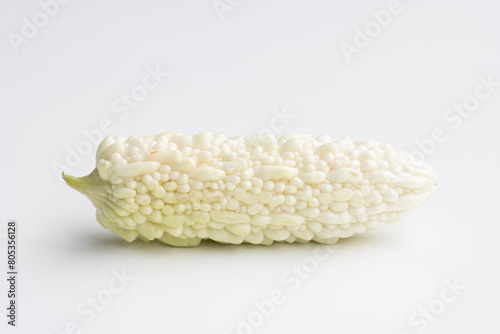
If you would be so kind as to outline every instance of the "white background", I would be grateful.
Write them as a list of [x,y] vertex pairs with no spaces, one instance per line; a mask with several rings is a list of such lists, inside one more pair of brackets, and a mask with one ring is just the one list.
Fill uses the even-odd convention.
[[[6,326],[6,280],[1,283],[1,333],[61,333],[71,321],[84,333],[237,333],[238,319],[257,313],[254,302],[267,299],[275,288],[284,292],[285,301],[263,320],[254,333],[420,333],[424,326],[409,323],[409,318],[422,307],[437,304],[448,279],[466,287],[422,332],[429,333],[497,333],[500,291],[498,264],[500,228],[499,126],[500,86],[459,124],[443,120],[446,110],[474,95],[480,76],[500,82],[500,7],[496,1],[401,1],[401,12],[348,62],[341,50],[342,43],[352,44],[357,31],[374,19],[369,12],[387,9],[389,1],[234,1],[221,20],[212,1],[74,1],[59,7],[59,12],[15,51],[8,34],[20,35],[24,22],[42,9],[37,1],[1,0],[0,5],[0,85],[1,129],[0,218],[3,234],[8,219],[19,220],[19,294],[18,327]],[[441,178],[433,200],[402,222],[340,243],[327,259],[310,268],[298,289],[281,278],[293,266],[310,265],[318,245],[226,246],[206,242],[194,249],[177,249],[157,243],[126,242],[101,227],[94,219],[94,209],[88,200],[62,183],[54,164],[66,165],[69,175],[88,175],[95,163],[92,152],[72,167],[66,162],[68,152],[86,141],[83,131],[97,129],[102,119],[111,119],[112,135],[153,134],[170,131],[194,134],[203,131],[224,132],[231,136],[256,134],[271,125],[276,110],[285,110],[295,116],[285,126],[274,129],[276,134],[305,132],[357,139],[375,139],[412,152],[439,127],[447,137],[426,158]],[[149,66],[170,73],[124,120],[112,111],[112,103],[141,83]],[[134,278],[91,321],[77,312],[78,305],[102,292],[113,278],[112,270],[123,271]],[[5,269],[5,239],[1,242],[2,264]]]

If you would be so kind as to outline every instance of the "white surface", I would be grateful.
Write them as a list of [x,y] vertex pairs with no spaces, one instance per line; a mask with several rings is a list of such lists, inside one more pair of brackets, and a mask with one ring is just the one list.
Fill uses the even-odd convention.
[[[254,303],[269,297],[274,288],[284,291],[285,299],[255,332],[260,333],[299,333],[314,328],[314,333],[418,333],[419,326],[410,325],[409,316],[439,299],[447,280],[456,280],[467,288],[426,328],[425,333],[499,332],[497,300],[500,296],[498,264],[500,161],[498,156],[500,87],[454,130],[443,118],[446,110],[475,92],[481,76],[500,81],[499,7],[495,1],[402,1],[403,10],[348,64],[339,44],[353,41],[355,30],[371,21],[370,11],[387,8],[387,1],[359,1],[354,4],[343,1],[243,1],[221,21],[210,1],[110,1],[70,2],[15,54],[6,35],[21,32],[23,16],[30,17],[41,8],[36,1],[3,1],[0,5],[0,63],[1,125],[0,220],[4,234],[6,220],[16,218],[20,225],[19,327],[11,329],[2,310],[2,333],[60,333],[70,321],[76,322],[84,333],[134,333],[139,331],[189,333],[237,333],[238,320],[256,311]],[[90,201],[62,183],[51,166],[55,161],[65,165],[67,146],[74,148],[85,139],[82,131],[97,128],[104,117],[113,123],[112,135],[153,134],[169,130],[193,134],[205,130],[233,135],[253,135],[271,126],[274,109],[285,109],[296,116],[276,134],[295,132],[326,133],[336,137],[371,138],[413,151],[417,141],[428,137],[439,126],[448,136],[427,159],[441,176],[434,199],[400,223],[341,243],[297,288],[281,279],[293,265],[308,264],[318,245],[228,246],[207,243],[193,249],[175,249],[158,244],[126,243],[97,224]],[[170,75],[124,120],[112,111],[112,102],[141,83],[148,67],[158,66]],[[77,312],[78,305],[107,286],[113,276],[112,269],[122,270],[135,277],[90,323]],[[87,175],[95,166],[92,155],[70,170],[71,175]],[[2,306],[7,302],[5,279],[1,279]],[[5,263],[5,245],[2,241],[2,269]]]

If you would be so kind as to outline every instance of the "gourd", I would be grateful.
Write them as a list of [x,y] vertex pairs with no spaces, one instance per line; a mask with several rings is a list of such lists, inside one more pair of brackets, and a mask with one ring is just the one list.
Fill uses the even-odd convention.
[[370,140],[352,142],[349,138],[333,139],[325,134],[315,138],[308,134],[270,135],[228,138],[224,135],[205,132],[193,136],[174,133],[163,133],[156,136],[106,137],[99,146],[96,155],[96,168],[90,175],[82,177],[63,176],[67,184],[88,197],[96,209],[96,218],[101,225],[130,242],[138,237],[147,242],[154,239],[173,246],[192,247],[207,239],[230,244],[247,243],[269,245],[274,242],[305,243],[312,240],[324,244],[331,244],[355,234],[374,230],[384,223],[393,223],[405,217],[410,210],[426,203],[433,193],[437,184],[436,174],[429,165],[389,145]]

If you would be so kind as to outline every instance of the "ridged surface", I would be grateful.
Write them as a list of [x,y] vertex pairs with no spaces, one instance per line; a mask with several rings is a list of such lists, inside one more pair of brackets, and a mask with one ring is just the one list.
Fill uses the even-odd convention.
[[195,246],[204,239],[237,244],[244,242],[269,245],[274,241],[335,243],[338,239],[375,229],[381,224],[395,222],[403,218],[409,210],[425,203],[431,196],[437,183],[436,174],[427,164],[415,160],[403,151],[396,151],[389,145],[367,140],[353,143],[349,138],[333,139],[326,135],[314,138],[307,134],[295,134],[276,137],[271,135],[229,138],[221,134],[201,133],[193,137],[169,132],[157,136],[105,138],[97,150],[97,170],[83,179],[64,176],[69,185],[87,195],[97,209],[97,220],[104,226],[130,242],[138,236],[145,241],[156,239],[174,246]]

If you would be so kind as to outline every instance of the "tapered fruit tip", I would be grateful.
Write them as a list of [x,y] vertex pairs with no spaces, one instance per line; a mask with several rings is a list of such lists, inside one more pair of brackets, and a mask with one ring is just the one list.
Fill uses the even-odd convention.
[[69,186],[74,189],[79,191],[79,190],[81,183],[78,179],[80,179],[79,178],[68,175],[64,173],[64,170],[62,173],[62,177],[68,186]]

